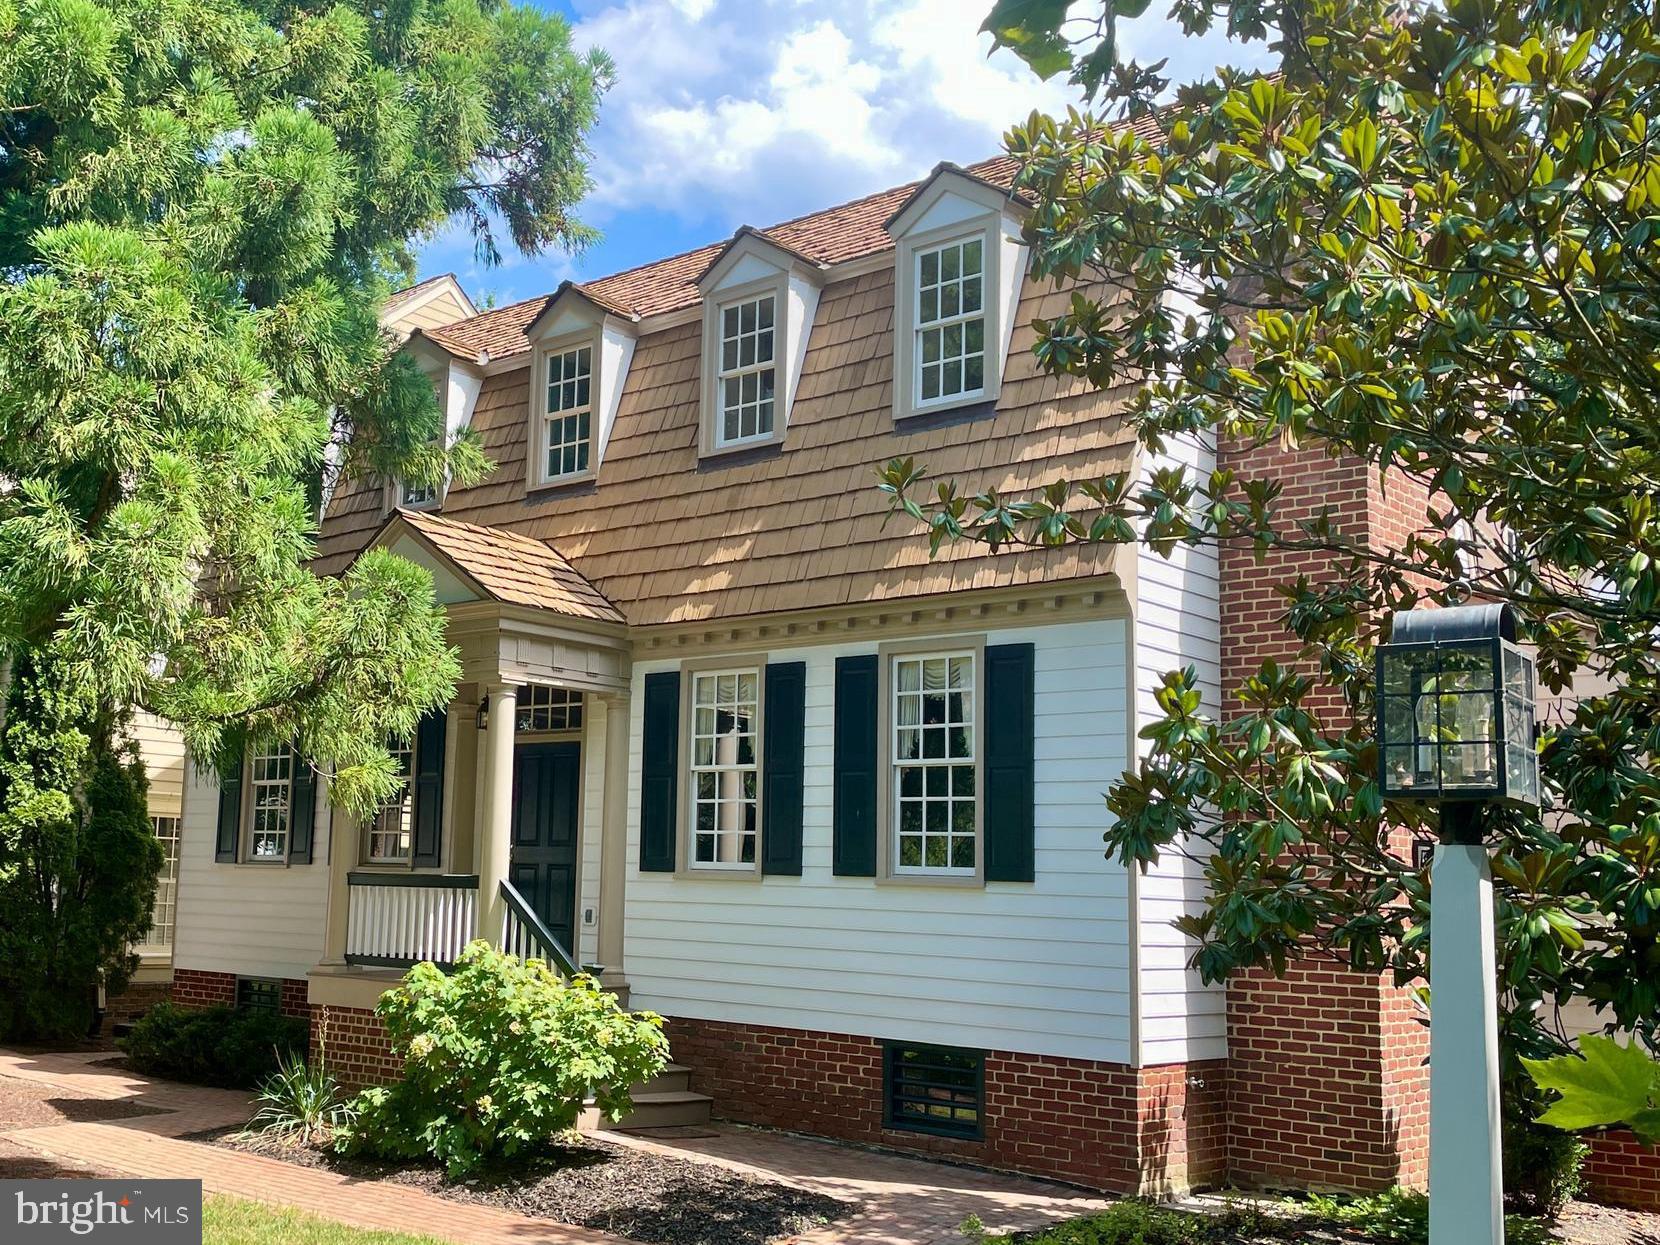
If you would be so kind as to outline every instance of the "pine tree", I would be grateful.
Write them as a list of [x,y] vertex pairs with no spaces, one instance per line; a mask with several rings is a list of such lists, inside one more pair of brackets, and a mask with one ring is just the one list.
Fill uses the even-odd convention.
[[[361,812],[390,791],[395,770],[384,744],[448,698],[458,673],[425,572],[382,551],[367,554],[344,576],[324,581],[307,570],[325,473],[474,480],[489,466],[470,438],[444,445],[432,387],[377,326],[383,295],[412,274],[412,245],[453,218],[467,224],[485,261],[497,258],[502,235],[522,251],[581,246],[591,235],[571,214],[587,185],[585,139],[612,71],[603,52],[575,53],[562,18],[489,0],[412,0],[398,5],[251,3],[222,0],[0,0],[0,657],[75,706],[67,728],[0,744],[0,888],[39,865],[15,827],[49,790],[57,825],[97,820],[89,795],[116,760],[122,715],[140,705],[177,723],[198,759],[227,755],[246,738],[291,740],[334,775],[333,799]],[[0,917],[0,938],[25,920],[8,909]]]

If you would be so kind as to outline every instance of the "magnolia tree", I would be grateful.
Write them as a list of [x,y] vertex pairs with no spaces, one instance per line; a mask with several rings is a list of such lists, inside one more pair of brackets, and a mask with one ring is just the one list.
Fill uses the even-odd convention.
[[[413,270],[410,245],[454,218],[465,223],[488,261],[503,234],[522,250],[579,245],[589,236],[570,211],[587,184],[584,139],[612,71],[603,53],[575,54],[563,19],[496,0],[412,0],[405,4],[256,5],[234,0],[0,0],[0,669],[9,670],[8,729],[0,745],[0,973],[11,999],[39,996],[10,1027],[37,1030],[70,1026],[89,985],[79,953],[14,974],[13,949],[56,927],[67,941],[90,935],[57,904],[79,887],[99,813],[89,771],[115,752],[129,710],[142,706],[178,723],[196,757],[229,756],[245,737],[293,741],[313,763],[333,770],[335,801],[366,811],[391,791],[396,771],[385,744],[447,698],[457,674],[426,573],[386,553],[367,553],[341,578],[321,580],[307,570],[326,474],[398,474],[416,482],[476,478],[487,464],[471,439],[445,444],[432,387],[377,326],[380,299]],[[97,931],[95,961],[114,972],[130,924]],[[147,895],[155,872],[154,852],[130,884]]]
[[1109,0],[1085,21],[1068,20],[1062,0],[1001,0],[986,27],[1045,75],[1068,72],[1092,104],[1062,117],[1034,115],[1006,136],[1032,209],[1025,229],[1037,277],[1097,277],[1110,298],[1075,297],[1064,315],[1032,325],[1042,366],[1105,386],[1138,385],[1126,416],[1149,452],[1192,435],[1241,445],[1318,446],[1429,490],[1412,535],[1396,549],[1358,545],[1329,521],[1286,518],[1277,484],[1224,470],[1060,480],[1025,496],[969,495],[912,460],[889,463],[881,484],[934,542],[975,541],[999,548],[1145,540],[1161,553],[1199,544],[1326,553],[1332,573],[1282,584],[1293,666],[1266,664],[1216,705],[1202,702],[1192,670],[1166,675],[1146,757],[1109,792],[1108,851],[1131,866],[1184,850],[1203,860],[1210,886],[1204,910],[1184,920],[1205,979],[1321,954],[1410,984],[1428,979],[1428,874],[1397,849],[1393,828],[1432,833],[1435,810],[1380,799],[1373,734],[1372,653],[1392,611],[1478,599],[1510,602],[1550,688],[1591,688],[1542,737],[1546,813],[1498,812],[1492,820],[1508,1064],[1563,1046],[1557,1006],[1584,999],[1603,1023],[1654,1043],[1660,1016],[1660,552],[1660,154],[1648,131],[1660,114],[1660,27],[1648,2],[1317,0],[1176,0],[1169,19],[1190,35],[1216,29],[1272,50],[1274,73],[1228,71],[1182,86],[1150,126],[1130,126],[1168,95],[1161,69],[1120,55],[1113,23],[1147,9],[1147,0]]

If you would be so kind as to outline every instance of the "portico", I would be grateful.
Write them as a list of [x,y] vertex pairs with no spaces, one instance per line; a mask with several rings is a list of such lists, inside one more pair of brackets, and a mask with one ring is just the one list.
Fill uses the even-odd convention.
[[[374,825],[334,836],[324,960],[311,976],[311,1001],[365,1007],[406,965],[426,959],[447,963],[474,937],[571,967],[603,965],[606,984],[624,990],[622,927],[626,829],[629,659],[622,616],[548,545],[522,536],[509,541],[435,516],[397,512],[375,540],[431,571],[463,673],[454,698],[443,713],[429,716],[408,748],[410,783],[401,812],[388,809]],[[402,831],[402,854],[371,851],[370,844],[391,837],[387,825]]]

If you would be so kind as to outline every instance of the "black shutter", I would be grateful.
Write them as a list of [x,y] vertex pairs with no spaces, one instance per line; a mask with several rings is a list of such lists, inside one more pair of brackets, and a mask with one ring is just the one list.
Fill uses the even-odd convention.
[[833,802],[833,873],[844,876],[874,876],[876,871],[878,692],[878,658],[873,654],[837,658],[835,677]]
[[413,758],[412,809],[412,865],[417,868],[438,868],[441,861],[443,793],[447,724],[447,708],[439,708],[424,715],[417,725]]
[[985,761],[985,802],[983,817],[986,880],[1028,882],[1034,881],[1034,646],[1030,643],[987,646],[984,713]]
[[761,822],[762,870],[764,874],[799,876],[802,872],[802,841],[803,819],[805,662],[768,663],[765,669],[763,809]]
[[679,761],[680,675],[676,670],[645,675],[643,705],[640,869],[644,872],[674,872],[676,865],[676,836],[677,784]]
[[235,862],[237,858],[241,824],[241,806],[244,754],[239,747],[234,756],[224,761],[224,771],[220,776],[220,794],[215,856],[216,862]]
[[296,751],[291,753],[292,775],[290,794],[290,833],[288,859],[291,864],[311,864],[313,857],[313,844],[316,808],[316,772],[309,760]]

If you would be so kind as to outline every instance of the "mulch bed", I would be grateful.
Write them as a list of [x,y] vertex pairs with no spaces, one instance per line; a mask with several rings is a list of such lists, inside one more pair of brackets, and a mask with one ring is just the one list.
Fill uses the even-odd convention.
[[602,1231],[654,1245],[758,1245],[852,1215],[857,1205],[707,1163],[664,1156],[587,1137],[554,1147],[528,1163],[452,1182],[439,1167],[345,1158],[316,1149],[228,1132],[198,1139],[307,1166],[327,1168],[352,1177],[408,1185],[438,1196]]

